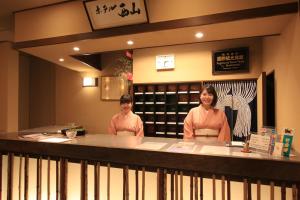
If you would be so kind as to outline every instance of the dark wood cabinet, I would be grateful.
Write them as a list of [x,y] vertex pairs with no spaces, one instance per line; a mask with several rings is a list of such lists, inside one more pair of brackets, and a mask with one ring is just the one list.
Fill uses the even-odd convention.
[[193,82],[191,83],[181,83],[159,84],[134,84],[133,86],[134,106],[133,104],[134,112],[140,116],[144,123],[144,128],[145,136],[169,137],[178,138],[183,138],[183,126],[184,120],[190,109],[194,107],[199,105],[199,95],[201,87],[201,82]]

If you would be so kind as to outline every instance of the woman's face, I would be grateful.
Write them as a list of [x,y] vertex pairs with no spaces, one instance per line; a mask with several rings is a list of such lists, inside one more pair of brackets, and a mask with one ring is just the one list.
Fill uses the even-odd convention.
[[203,90],[200,96],[200,99],[203,105],[206,106],[211,106],[211,105],[213,101],[213,97],[214,99],[213,95],[208,93],[206,89],[204,90]]
[[131,111],[132,105],[132,103],[123,103],[119,106],[121,107],[121,112],[125,113],[129,113],[127,112]]

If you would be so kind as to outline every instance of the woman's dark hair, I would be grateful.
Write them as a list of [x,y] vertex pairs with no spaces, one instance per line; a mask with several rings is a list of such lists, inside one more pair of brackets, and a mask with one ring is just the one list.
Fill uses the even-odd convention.
[[[200,93],[200,97],[204,90],[208,91],[207,92],[207,93],[213,95],[213,99],[211,105],[213,107],[215,107],[217,103],[218,99],[217,93],[216,92],[213,86],[210,85],[206,86],[202,86]],[[200,100],[200,104],[202,104],[201,99]]]
[[132,103],[132,97],[128,94],[124,94],[126,95],[122,95],[120,98],[120,104],[128,103]]

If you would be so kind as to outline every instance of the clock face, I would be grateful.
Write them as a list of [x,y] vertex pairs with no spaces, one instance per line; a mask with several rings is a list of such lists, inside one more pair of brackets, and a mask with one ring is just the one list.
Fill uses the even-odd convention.
[[160,56],[156,56],[156,68],[157,70],[164,69],[174,69],[175,66],[174,61],[174,55],[158,55]]

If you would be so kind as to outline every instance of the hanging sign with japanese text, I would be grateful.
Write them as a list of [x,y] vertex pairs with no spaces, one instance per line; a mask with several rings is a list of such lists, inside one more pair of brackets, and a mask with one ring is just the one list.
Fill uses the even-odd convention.
[[97,0],[93,1],[89,1],[85,2],[85,7],[87,12],[93,29],[102,29],[106,28],[122,26],[126,25],[137,24],[148,22],[147,14],[144,0]]
[[221,74],[240,73],[249,72],[249,48],[247,47],[240,47],[242,48],[226,49],[213,52],[212,59],[212,72],[214,75]]

